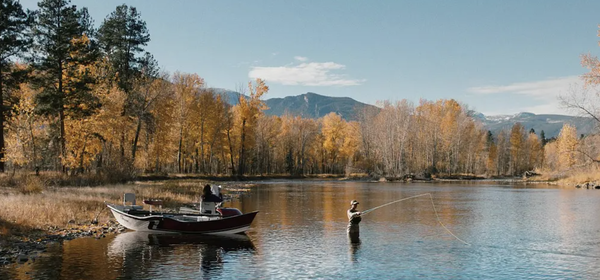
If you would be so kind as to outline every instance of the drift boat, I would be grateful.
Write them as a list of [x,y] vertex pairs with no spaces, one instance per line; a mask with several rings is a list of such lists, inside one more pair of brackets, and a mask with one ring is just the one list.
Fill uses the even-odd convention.
[[[152,206],[157,206],[161,207],[162,202],[157,200],[147,200],[143,202],[150,206],[150,210],[143,210],[143,205],[135,205],[135,195],[129,193],[124,195],[124,205],[112,204],[106,204],[111,211],[118,222],[126,228],[137,231],[182,233],[205,234],[234,234],[243,233],[248,230],[258,211],[256,211],[244,214],[236,208],[217,208],[215,202],[201,202],[199,210],[195,213],[163,213],[161,210],[152,212]],[[131,205],[126,205],[127,202],[131,202]]]

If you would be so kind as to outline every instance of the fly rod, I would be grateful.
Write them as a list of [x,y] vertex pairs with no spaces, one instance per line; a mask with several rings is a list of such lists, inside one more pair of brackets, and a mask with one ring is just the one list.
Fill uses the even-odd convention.
[[408,197],[394,201],[369,209],[361,212],[361,216],[378,209],[386,206],[406,200],[423,196],[427,196],[427,194],[430,198],[431,203],[438,222],[447,232],[459,241],[467,245],[471,245],[458,237],[447,228],[441,220],[438,213],[434,203],[433,200],[431,193],[425,193],[423,194],[416,195],[414,196]]

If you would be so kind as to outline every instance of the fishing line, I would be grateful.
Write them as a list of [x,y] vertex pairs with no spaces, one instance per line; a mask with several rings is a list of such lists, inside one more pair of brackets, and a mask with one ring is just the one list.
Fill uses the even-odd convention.
[[369,209],[361,212],[361,216],[380,208],[396,203],[406,200],[418,197],[429,195],[430,200],[437,220],[440,225],[451,235],[459,241],[465,244],[470,246],[471,244],[467,242],[466,242],[458,237],[447,228],[440,218],[436,208],[431,193],[426,193],[417,195],[414,196],[408,197],[394,201]]

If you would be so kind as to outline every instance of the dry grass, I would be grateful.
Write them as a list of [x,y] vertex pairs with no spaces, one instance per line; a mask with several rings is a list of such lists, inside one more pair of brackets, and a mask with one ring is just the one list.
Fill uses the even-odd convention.
[[534,172],[540,174],[540,175],[528,178],[527,180],[532,181],[541,181],[554,182],[558,185],[569,187],[573,187],[578,184],[589,182],[600,182],[600,168],[597,164],[583,166],[571,168],[570,170],[562,171],[534,170]]
[[[17,225],[32,229],[46,230],[50,228],[69,228],[88,225],[97,217],[99,223],[104,223],[113,218],[103,202],[120,203],[125,192],[135,193],[137,198],[137,204],[142,205],[142,200],[151,198],[163,200],[165,208],[174,207],[183,203],[196,202],[199,198],[203,184],[197,181],[165,182],[158,182],[139,184],[117,185],[98,187],[60,187],[44,186],[44,181],[33,175],[21,180],[26,184],[12,187],[0,187],[0,220],[9,225]],[[0,235],[11,233],[6,227],[0,228]]]
[[590,165],[585,167],[574,170],[570,173],[564,178],[558,181],[559,184],[569,185],[573,185],[580,184],[588,182],[595,182],[600,183],[600,168],[596,165]]
[[45,189],[46,183],[38,176],[27,176],[24,181],[22,185],[19,186],[20,192],[24,194],[36,194],[43,193],[41,192]]

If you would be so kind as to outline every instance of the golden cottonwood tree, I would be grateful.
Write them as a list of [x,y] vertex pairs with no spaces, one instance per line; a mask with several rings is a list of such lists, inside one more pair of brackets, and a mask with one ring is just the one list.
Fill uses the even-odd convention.
[[517,123],[511,128],[510,139],[510,174],[515,175],[521,174],[524,170],[524,166],[525,142],[525,130],[522,124]]
[[342,149],[346,141],[345,139],[348,132],[346,122],[337,114],[333,112],[323,117],[322,122],[322,134],[324,138],[323,147],[327,154],[327,159],[329,171],[333,173],[338,173],[341,171],[340,162],[343,158]]
[[261,99],[268,91],[269,89],[263,80],[257,79],[254,84],[248,82],[249,94],[248,98],[240,94],[239,103],[235,106],[233,108],[236,113],[236,121],[239,133],[240,144],[239,147],[239,153],[238,176],[243,176],[246,170],[245,169],[247,158],[247,151],[253,147],[255,143],[254,139],[253,139],[255,126],[258,118],[267,108],[265,104]]
[[6,127],[8,134],[6,140],[6,160],[10,161],[15,166],[23,166],[30,165],[34,167],[39,166],[41,146],[40,139],[44,135],[43,125],[47,125],[39,115],[35,114],[35,94],[37,93],[26,84],[20,84],[19,89],[14,92],[14,96],[18,99],[18,103],[13,106],[12,110],[13,114],[9,119]]
[[211,143],[215,140],[216,134],[220,127],[219,115],[222,114],[219,110],[217,97],[212,90],[205,89],[200,91],[195,108],[197,113],[193,118],[196,118],[194,128],[193,136],[195,139],[195,147],[196,159],[194,165],[195,172],[206,173],[208,160],[206,155]]
[[525,151],[527,152],[525,162],[527,170],[532,170],[541,166],[543,159],[543,149],[541,141],[535,133],[532,132],[528,134],[526,142],[526,147]]
[[182,172],[184,168],[184,153],[190,156],[193,155],[194,146],[196,146],[196,139],[199,137],[192,137],[192,130],[194,127],[197,132],[198,128],[193,126],[199,121],[194,117],[199,115],[199,111],[206,108],[198,108],[198,98],[205,81],[196,74],[184,74],[176,72],[173,77],[173,86],[177,103],[176,109],[177,111],[177,126],[179,131],[178,140],[178,152],[177,156],[178,172]]
[[560,167],[562,169],[567,169],[572,167],[576,162],[576,156],[578,140],[577,139],[577,132],[575,127],[568,124],[564,124],[562,128],[556,141],[558,151]]
[[162,81],[160,85],[166,93],[159,95],[156,101],[157,106],[152,106],[148,112],[152,117],[151,121],[147,124],[145,142],[147,142],[145,151],[146,157],[146,163],[144,167],[145,170],[159,173],[163,172],[165,167],[176,162],[176,154],[178,150],[178,146],[176,140],[179,134],[177,112],[177,100],[168,82]]
[[253,150],[254,154],[252,158],[254,159],[253,169],[252,172],[256,174],[270,173],[274,172],[273,163],[275,155],[275,150],[278,140],[278,135],[283,128],[281,119],[276,116],[266,116],[264,115],[258,118],[254,136],[256,144]]

